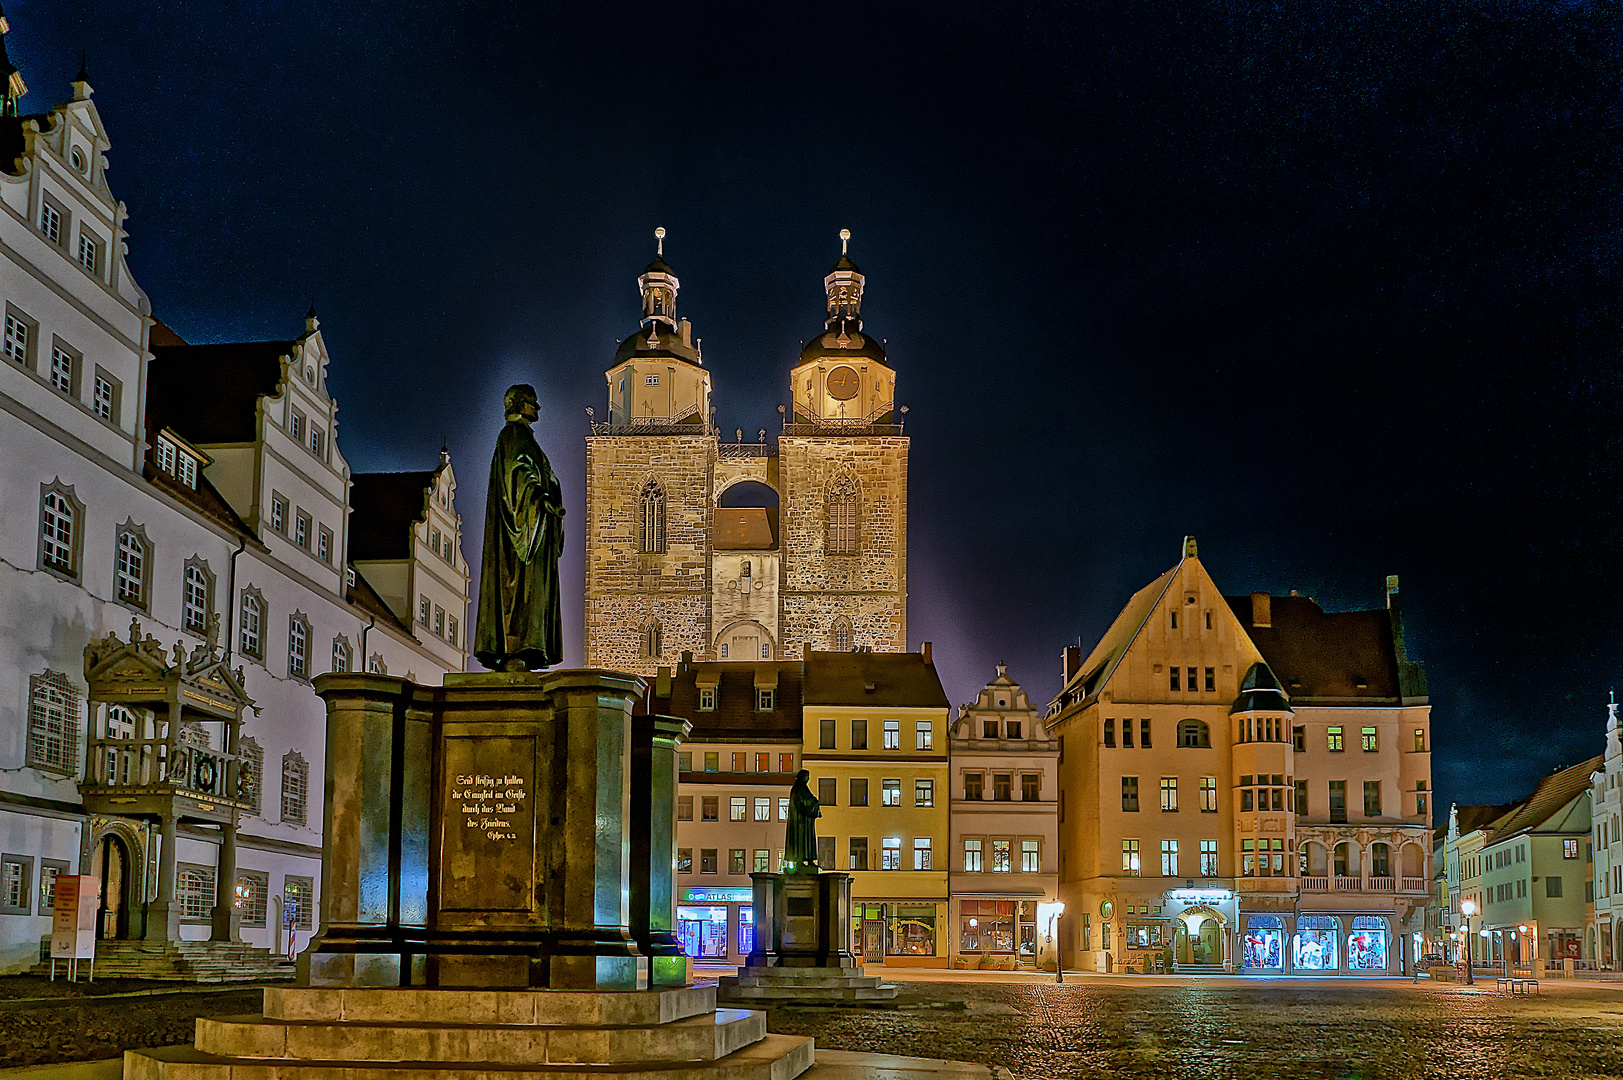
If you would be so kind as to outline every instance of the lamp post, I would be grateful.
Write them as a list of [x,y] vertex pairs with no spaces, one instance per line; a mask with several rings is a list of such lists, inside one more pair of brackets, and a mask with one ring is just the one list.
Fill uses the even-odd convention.
[[1474,985],[1474,975],[1470,944],[1470,920],[1477,910],[1474,901],[1468,899],[1463,901],[1460,908],[1463,921],[1463,934],[1462,941],[1466,970],[1466,985]]

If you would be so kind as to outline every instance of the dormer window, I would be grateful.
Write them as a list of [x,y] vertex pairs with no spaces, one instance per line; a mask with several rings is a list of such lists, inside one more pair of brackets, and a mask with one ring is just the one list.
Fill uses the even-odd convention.
[[168,438],[160,435],[157,440],[155,455],[158,468],[167,473],[189,488],[195,489],[197,485],[197,459]]

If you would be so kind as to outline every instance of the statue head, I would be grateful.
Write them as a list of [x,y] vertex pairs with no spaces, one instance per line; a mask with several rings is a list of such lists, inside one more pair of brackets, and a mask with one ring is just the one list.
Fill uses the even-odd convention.
[[506,418],[509,422],[517,421],[532,423],[539,417],[539,404],[536,392],[530,384],[517,384],[510,387],[504,395],[504,410]]
[[798,785],[809,785],[809,781],[810,775],[809,770],[802,769],[796,774],[795,783]]

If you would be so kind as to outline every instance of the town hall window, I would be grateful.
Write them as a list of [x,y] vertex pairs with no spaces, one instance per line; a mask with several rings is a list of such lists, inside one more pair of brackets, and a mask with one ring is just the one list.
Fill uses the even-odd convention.
[[1211,747],[1208,724],[1196,719],[1185,719],[1178,724],[1178,746],[1186,748],[1206,748]]
[[30,676],[30,699],[27,747],[27,764],[33,767],[71,774],[76,770],[79,715],[79,695],[63,673],[47,670],[43,674]]
[[46,488],[42,494],[40,521],[40,567],[59,576],[77,579],[79,571],[79,558],[83,509],[74,496],[72,489],[59,484]]
[[639,547],[643,553],[664,553],[666,549],[665,493],[657,481],[649,480],[641,490],[640,504]]
[[150,561],[150,550],[142,528],[127,520],[117,534],[114,589],[115,598],[120,602],[138,608],[145,608],[147,604],[147,571]]
[[213,576],[201,560],[193,558],[185,565],[183,577],[183,629],[195,634],[206,633],[208,620],[212,607]]
[[299,752],[290,751],[282,760],[281,821],[302,826],[307,823],[308,763]]

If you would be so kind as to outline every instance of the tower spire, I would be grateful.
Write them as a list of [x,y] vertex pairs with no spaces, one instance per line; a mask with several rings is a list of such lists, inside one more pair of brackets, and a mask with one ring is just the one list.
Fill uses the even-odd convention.
[[861,330],[861,302],[865,279],[847,252],[851,235],[850,229],[841,229],[839,233],[841,244],[841,255],[825,279],[825,288],[827,296],[827,315],[825,326],[827,330],[848,333]]
[[654,231],[656,242],[656,257],[648,265],[637,280],[642,299],[642,321],[645,326],[651,326],[655,321],[665,323],[673,332],[677,326],[676,305],[679,282],[673,270],[663,259],[663,242],[667,234],[664,226],[659,226]]

